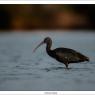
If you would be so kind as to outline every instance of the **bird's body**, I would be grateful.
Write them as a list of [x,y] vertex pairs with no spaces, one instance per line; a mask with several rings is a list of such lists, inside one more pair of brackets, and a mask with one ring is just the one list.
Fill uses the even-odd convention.
[[71,63],[77,63],[87,61],[89,61],[89,58],[78,52],[72,49],[61,47],[63,48],[57,48],[53,50],[51,50],[52,40],[48,37],[46,38],[45,38],[43,42],[40,44],[38,46],[35,50],[41,45],[41,44],[46,43],[46,50],[49,56],[53,57],[54,58],[58,61],[65,64],[66,68],[68,68],[68,64]]

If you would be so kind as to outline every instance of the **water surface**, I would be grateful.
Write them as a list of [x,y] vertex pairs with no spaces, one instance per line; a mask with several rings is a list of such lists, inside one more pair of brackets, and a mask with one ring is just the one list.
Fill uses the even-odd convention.
[[[44,31],[46,32],[18,33],[6,33],[0,34],[0,90],[3,91],[11,91],[13,90],[18,91],[22,90],[23,91],[35,91],[39,90],[39,91],[43,90],[47,91],[46,90],[50,91],[51,90],[56,91],[54,90],[61,91],[74,91],[72,90],[78,91],[82,90],[83,91],[87,91],[87,90],[91,91],[95,90],[95,33],[91,32],[60,32],[55,31],[57,32]],[[48,36],[51,37],[53,41],[52,49],[54,48],[61,47],[65,47],[74,49],[82,53],[90,58],[90,62],[85,62],[77,64],[70,64],[69,67],[71,69],[67,70],[65,69],[65,65],[60,63],[48,56],[45,50],[45,45],[42,46],[34,53],[31,51],[46,37]]]

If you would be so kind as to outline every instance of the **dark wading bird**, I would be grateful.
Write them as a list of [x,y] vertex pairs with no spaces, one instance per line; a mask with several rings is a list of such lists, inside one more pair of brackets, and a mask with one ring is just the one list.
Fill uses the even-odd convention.
[[35,52],[37,48],[41,46],[41,45],[45,43],[46,45],[46,50],[49,56],[53,57],[54,58],[58,61],[65,64],[66,68],[68,69],[69,62],[70,63],[79,63],[80,62],[89,61],[89,58],[78,52],[72,49],[66,48],[57,48],[53,50],[51,50],[52,41],[50,37],[46,37],[34,50],[34,52]]

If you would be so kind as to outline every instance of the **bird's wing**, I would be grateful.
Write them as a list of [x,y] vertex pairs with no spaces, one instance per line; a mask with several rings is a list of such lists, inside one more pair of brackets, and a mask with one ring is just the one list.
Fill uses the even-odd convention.
[[61,52],[56,52],[56,54],[57,58],[61,61],[65,61],[72,62],[79,61],[80,59],[78,55],[76,54],[78,53],[73,53],[69,52],[65,53]]
[[80,53],[72,49],[64,48],[58,48],[53,51],[55,51],[56,59],[59,59],[57,60],[64,62],[62,61],[66,60],[70,63],[74,62],[78,62],[82,61],[87,60],[87,57]]
[[58,59],[64,61],[62,60],[67,60],[67,57],[64,53],[60,52],[56,52],[56,56]]

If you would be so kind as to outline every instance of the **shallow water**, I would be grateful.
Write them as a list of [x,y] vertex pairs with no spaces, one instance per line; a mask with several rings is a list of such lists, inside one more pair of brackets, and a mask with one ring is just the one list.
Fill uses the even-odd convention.
[[[21,90],[25,91],[48,90],[48,91],[51,90],[56,91],[54,90],[61,91],[71,91],[75,90],[80,91],[80,90],[85,91],[83,90],[87,91],[87,90],[91,91],[95,90],[95,33],[91,32],[86,32],[88,33],[82,32],[56,32],[52,31],[54,32],[44,31],[46,32],[18,33],[6,33],[0,34],[0,90],[2,91],[9,90],[7,91],[13,90],[17,91]],[[51,37],[53,41],[52,49],[54,48],[61,47],[65,47],[74,49],[82,53],[90,58],[90,62],[86,62],[75,64],[70,64],[69,67],[71,69],[67,70],[65,69],[65,65],[60,63],[48,56],[45,50],[45,45],[42,46],[34,53],[31,51],[46,37],[48,36]]]

